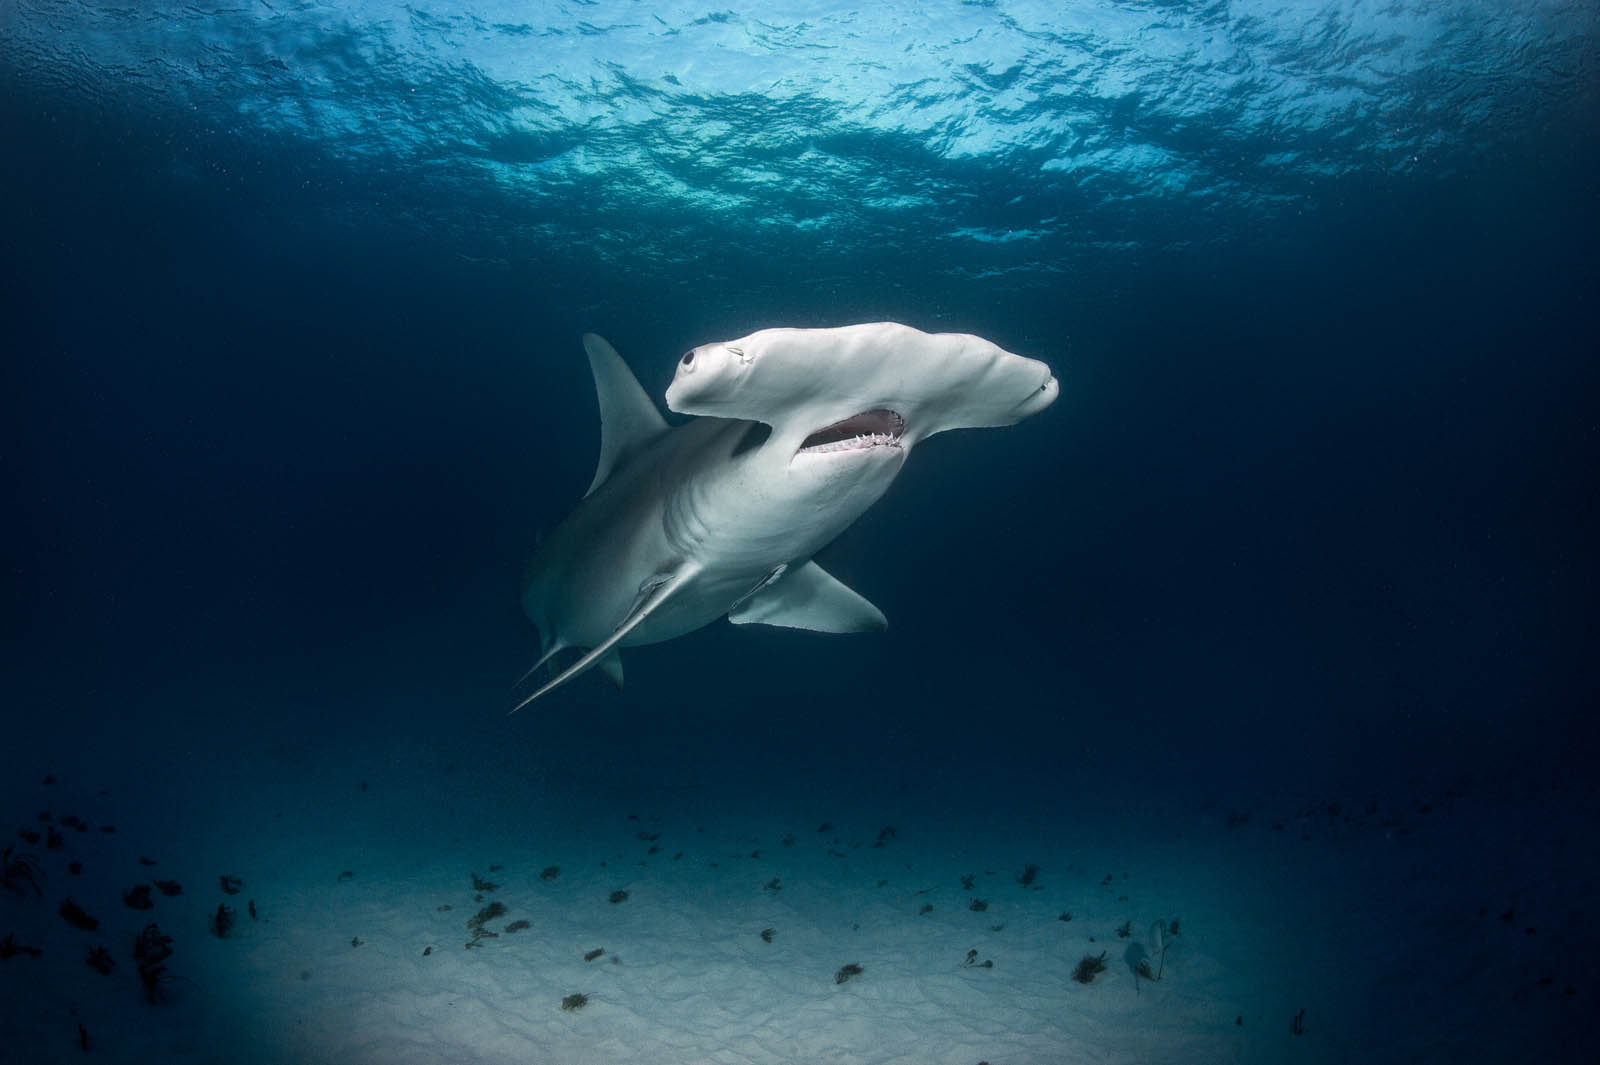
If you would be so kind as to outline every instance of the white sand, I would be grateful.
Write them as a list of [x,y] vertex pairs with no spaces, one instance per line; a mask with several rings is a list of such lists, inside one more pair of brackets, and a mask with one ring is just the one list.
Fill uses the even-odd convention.
[[[450,755],[393,750],[363,770],[291,743],[260,763],[210,764],[212,802],[184,802],[196,779],[143,809],[152,820],[167,818],[165,843],[127,822],[112,836],[70,833],[65,853],[34,847],[48,876],[44,901],[0,893],[0,930],[46,953],[0,962],[9,1061],[80,1061],[76,1023],[87,1025],[95,1060],[198,1062],[926,1063],[1403,1061],[1582,1060],[1596,1044],[1592,1010],[1593,792],[1514,779],[1386,794],[1368,815],[1364,796],[1345,796],[1337,816],[1313,799],[1259,803],[1230,828],[1228,806],[1099,800],[1039,821],[987,816],[981,804],[871,809],[823,800],[726,811],[715,794],[657,794],[653,809],[624,794],[583,794],[507,767],[446,770]],[[69,780],[8,797],[20,825],[48,800],[97,824],[136,798]],[[144,1003],[127,954],[133,933],[151,918],[176,939],[167,1003]],[[141,915],[120,905],[119,889],[152,875],[180,879],[185,893]],[[1179,918],[1159,984],[1133,974],[1152,921]],[[236,933],[224,940],[207,933],[222,871],[243,877]],[[98,934],[71,929],[53,911],[67,892],[105,922]],[[508,909],[469,950],[468,918],[492,900]],[[1105,950],[1107,970],[1088,987],[1069,978],[1080,957]],[[119,970],[101,977],[80,960],[91,942],[110,945]],[[92,867],[79,879],[59,871],[73,854]],[[1016,880],[1028,862],[1041,868],[1031,888]],[[849,962],[863,973],[841,985],[833,974]],[[560,1008],[572,993],[590,996],[581,1011]],[[141,872],[136,856],[148,850],[161,864]],[[473,872],[499,885],[475,894]],[[969,949],[993,967],[963,967]]]

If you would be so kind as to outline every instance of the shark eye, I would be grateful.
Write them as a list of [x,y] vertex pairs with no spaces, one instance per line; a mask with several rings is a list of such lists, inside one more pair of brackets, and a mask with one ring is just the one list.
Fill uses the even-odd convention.
[[694,361],[695,353],[692,349],[683,355],[681,359],[681,364],[686,367],[691,365]]

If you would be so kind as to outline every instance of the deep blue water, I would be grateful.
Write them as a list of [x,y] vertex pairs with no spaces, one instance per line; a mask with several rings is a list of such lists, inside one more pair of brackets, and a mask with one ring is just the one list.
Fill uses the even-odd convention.
[[515,607],[521,561],[587,484],[597,433],[578,333],[607,334],[658,397],[680,350],[761,327],[889,319],[980,334],[1051,363],[1064,385],[1056,408],[1021,428],[942,439],[918,454],[893,492],[824,558],[890,614],[891,635],[838,641],[724,630],[633,655],[636,683],[606,713],[693,716],[672,679],[687,667],[743,679],[777,704],[771,715],[938,742],[983,703],[1008,707],[962,739],[995,760],[1133,739],[1210,758],[1272,752],[1319,776],[1462,749],[1462,757],[1572,749],[1595,701],[1596,14],[1587,4],[1093,5],[961,4],[907,17],[816,4],[791,16],[622,5],[265,5],[164,14],[28,1],[0,12],[4,137],[6,636],[14,708],[95,719],[219,685],[269,719],[308,702],[355,702],[372,715],[390,694],[424,689],[462,714],[492,715],[534,644]]
[[[786,14],[680,4],[248,4],[174,9],[13,0],[0,6],[0,450],[5,478],[3,632],[10,766],[26,776],[214,730],[360,748],[364,737],[460,727],[512,758],[558,749],[745,794],[830,787],[958,793],[1020,817],[1108,779],[1210,795],[1287,786],[1333,791],[1465,773],[1593,773],[1600,382],[1600,106],[1594,5],[1577,2],[936,4],[920,15],[802,3]],[[630,682],[619,695],[596,675],[507,722],[507,690],[538,649],[517,605],[523,561],[588,486],[599,437],[580,333],[608,336],[658,398],[684,349],[766,327],[883,320],[978,334],[1051,364],[1063,387],[1056,407],[1016,428],[949,435],[920,448],[889,495],[820,559],[889,615],[884,636],[828,637],[725,626],[626,654]]]

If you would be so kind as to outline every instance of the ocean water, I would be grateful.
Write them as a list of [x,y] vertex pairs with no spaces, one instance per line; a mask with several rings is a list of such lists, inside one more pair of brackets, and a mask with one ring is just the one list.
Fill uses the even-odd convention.
[[[7,1054],[22,1060],[217,1061],[887,1062],[1595,1060],[1595,815],[1600,435],[1600,12],[1586,2],[1155,2],[734,5],[260,0],[227,6],[0,0],[0,607],[6,863],[28,857],[0,894],[0,935],[41,950],[0,959]],[[1051,365],[1061,397],[1022,425],[940,435],[818,560],[886,613],[886,633],[834,636],[720,622],[671,642],[626,650],[623,690],[593,672],[510,718],[514,684],[540,647],[519,606],[523,566],[589,486],[600,439],[581,333],[608,337],[658,404],[684,350],[766,328],[881,321],[976,335]],[[130,943],[153,920],[175,940],[159,1003],[144,1000]],[[475,938],[461,923],[483,903],[468,874],[496,881],[519,931]],[[1144,981],[1123,949],[1182,913],[1162,981]],[[167,872],[185,888],[139,911],[122,894]],[[1116,943],[1108,983],[1069,980],[1075,961]],[[57,916],[69,895],[102,920],[89,932]],[[82,963],[97,944],[118,960],[107,976]],[[215,906],[235,906],[238,926],[219,937]]]

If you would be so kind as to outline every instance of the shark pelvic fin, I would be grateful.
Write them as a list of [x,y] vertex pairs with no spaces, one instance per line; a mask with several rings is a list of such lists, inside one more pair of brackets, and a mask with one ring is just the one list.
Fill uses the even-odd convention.
[[[550,681],[522,700],[508,712],[508,717],[539,698],[597,665],[601,665],[614,681],[620,684],[621,672],[620,658],[613,651],[617,644],[673,596],[675,592],[700,572],[700,566],[685,563],[669,575],[659,575],[644,583],[633,606],[620,624],[603,641]],[[614,661],[614,670],[605,664],[608,657]]]
[[624,685],[624,674],[619,652],[613,648],[613,651],[597,663],[598,668],[606,675],[617,689],[622,689]]
[[729,620],[737,625],[755,623],[825,632],[841,633],[884,630],[888,621],[876,606],[829,574],[814,562],[790,568],[770,583],[759,587],[729,613]]
[[607,341],[595,334],[583,335],[583,342],[590,364],[596,387],[601,424],[601,449],[595,475],[586,495],[592,493],[642,448],[669,429],[666,421],[620,356]]

